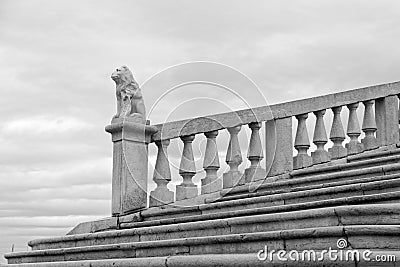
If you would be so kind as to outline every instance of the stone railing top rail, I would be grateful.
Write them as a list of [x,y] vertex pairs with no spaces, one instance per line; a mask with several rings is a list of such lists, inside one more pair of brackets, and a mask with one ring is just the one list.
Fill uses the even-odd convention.
[[372,86],[336,93],[287,102],[266,106],[206,116],[154,125],[158,128],[158,132],[152,136],[152,141],[171,139],[181,136],[189,135],[219,130],[239,125],[255,122],[267,121],[273,119],[278,119],[330,108],[338,106],[348,105],[353,103],[376,99],[392,95],[400,94],[400,82],[390,83]]

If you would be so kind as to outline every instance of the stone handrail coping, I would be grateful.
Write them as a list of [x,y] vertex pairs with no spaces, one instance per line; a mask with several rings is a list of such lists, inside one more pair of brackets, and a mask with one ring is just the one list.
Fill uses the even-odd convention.
[[152,136],[152,141],[171,139],[181,136],[196,134],[223,129],[258,121],[258,122],[284,118],[297,115],[344,105],[376,99],[392,95],[400,94],[400,82],[390,83],[372,86],[341,92],[298,100],[288,102],[242,110],[183,120],[153,125],[158,128],[158,132]]

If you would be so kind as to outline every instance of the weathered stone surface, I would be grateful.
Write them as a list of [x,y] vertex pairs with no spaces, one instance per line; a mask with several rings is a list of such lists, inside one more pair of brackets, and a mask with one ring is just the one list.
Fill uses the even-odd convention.
[[206,132],[205,135],[207,139],[206,147],[204,156],[203,167],[206,173],[205,177],[201,181],[201,194],[207,194],[215,192],[219,192],[223,186],[223,181],[218,177],[217,172],[220,167],[219,160],[218,150],[217,145],[216,138],[218,134],[218,131],[212,131],[210,132]]
[[239,172],[238,167],[242,162],[242,157],[241,150],[239,142],[238,135],[241,129],[241,125],[233,127],[227,129],[230,135],[229,144],[227,149],[226,158],[226,162],[229,166],[229,170],[223,174],[223,188],[230,188],[239,185],[244,184],[244,178],[243,173]]
[[156,132],[156,128],[144,124],[138,123],[138,117],[128,117],[123,120],[119,118],[113,120],[112,124],[106,127],[106,131],[112,135],[113,147],[113,167],[112,190],[112,215],[119,215],[124,214],[145,208],[147,205],[147,183],[148,161],[148,154],[147,145],[150,140],[151,135]]
[[392,95],[384,98],[380,98],[375,101],[375,114],[377,129],[376,135],[377,139],[381,146],[395,144],[399,142],[399,101],[397,95]]
[[171,175],[167,149],[170,142],[170,140],[164,140],[160,141],[155,142],[158,148],[157,158],[153,176],[153,181],[158,185],[154,190],[150,192],[149,202],[149,206],[152,207],[165,205],[174,202],[174,194],[167,186],[171,179]]
[[266,170],[269,176],[274,176],[289,172],[293,170],[293,145],[292,130],[292,118],[292,117],[275,120],[270,120],[265,122],[266,139],[265,141],[266,147],[265,151],[266,159]]
[[343,146],[342,144],[345,138],[345,135],[341,118],[341,110],[342,108],[343,107],[340,106],[332,108],[334,115],[330,134],[330,138],[333,143],[333,146],[329,149],[328,149],[330,156],[331,159],[336,159],[341,158],[347,156],[347,151]]
[[223,188],[231,188],[235,186],[243,184],[244,183],[240,181],[244,181],[244,177],[242,173],[238,171],[228,171],[228,172],[223,174]]
[[192,147],[192,143],[195,138],[195,134],[190,136],[181,136],[181,140],[183,141],[184,145],[182,153],[180,165],[179,170],[179,174],[182,176],[183,180],[181,184],[176,186],[176,201],[180,200],[193,198],[198,195],[198,190],[197,186],[193,183],[192,178],[196,173],[196,168],[194,160],[193,152]]
[[[239,234],[235,234],[166,240],[148,242],[146,241],[113,245],[57,249],[46,251],[19,252],[6,255],[10,262],[16,263],[29,261],[36,262],[46,259],[48,261],[59,261],[61,256],[69,260],[79,260],[83,257],[90,259],[96,259],[142,257],[151,257],[155,255],[200,254],[208,254],[217,253],[221,254],[250,253],[258,250],[266,245],[272,249],[284,249],[288,250],[295,249],[299,250],[308,249],[320,250],[335,246],[338,238],[348,238],[349,242],[353,248],[387,248],[398,249],[398,245],[395,241],[398,236],[393,234],[398,232],[400,226],[392,226],[373,225],[369,226],[336,226],[313,228],[263,232]],[[375,242],[378,235],[380,237],[379,242]]]
[[136,212],[136,213],[120,216],[118,217],[118,221],[119,223],[132,222],[138,222],[143,220],[143,219],[140,212]]
[[293,169],[299,169],[311,166],[312,164],[312,159],[308,154],[308,150],[310,146],[310,144],[307,127],[306,125],[306,121],[308,117],[308,113],[304,113],[304,114],[297,115],[296,118],[298,121],[297,129],[296,134],[294,146],[297,151],[298,151],[297,155],[293,158]]
[[244,178],[245,182],[248,183],[265,179],[265,178],[267,174],[265,169],[258,165],[256,166],[250,166],[249,168],[245,169]]
[[101,219],[96,221],[84,222],[80,223],[67,233],[67,235],[72,235],[88,233],[92,233],[106,230],[115,229],[117,228],[118,220],[116,217],[111,217],[109,218]]
[[[399,237],[400,229],[400,225],[356,225],[352,226],[345,226],[344,229],[348,238],[349,242],[353,248],[362,249],[377,249],[381,248],[390,249],[400,249],[400,245],[398,241]],[[375,236],[375,238],[371,239],[372,236]],[[376,237],[379,236],[379,238]]]
[[337,207],[334,208],[335,212],[343,225],[369,225],[372,223],[379,225],[390,225],[397,224],[400,220],[400,212],[399,205],[395,204],[387,204],[383,205],[379,204],[372,204],[368,205],[364,205]]
[[347,134],[350,138],[350,140],[345,146],[347,150],[347,154],[350,155],[357,154],[363,151],[363,147],[361,143],[360,143],[358,139],[361,133],[360,125],[359,122],[357,114],[357,109],[359,105],[359,103],[352,103],[354,104],[347,105],[347,107],[349,111],[348,123],[347,128]]
[[373,111],[374,100],[370,100],[363,102],[363,103],[365,107],[363,120],[362,129],[365,133],[365,137],[362,139],[362,143],[365,150],[367,150],[376,149],[378,146],[378,142],[375,136],[375,133],[377,129],[376,120],[375,115]]

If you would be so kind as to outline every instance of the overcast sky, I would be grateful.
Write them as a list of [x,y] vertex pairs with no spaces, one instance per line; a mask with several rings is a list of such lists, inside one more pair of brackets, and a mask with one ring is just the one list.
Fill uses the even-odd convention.
[[[242,72],[257,84],[269,104],[400,80],[400,1],[322,1],[175,1],[76,1],[0,0],[0,255],[9,252],[13,243],[16,250],[26,250],[26,241],[41,237],[62,235],[79,222],[104,217],[110,215],[111,179],[111,141],[104,129],[115,111],[114,84],[109,75],[117,67],[126,63],[131,69],[140,85],[153,75],[173,65],[193,61],[209,61],[224,64]],[[235,109],[243,107],[236,96],[211,86],[195,87],[188,86],[160,102],[150,117],[153,122],[163,122],[166,114],[175,119]],[[232,82],[229,74],[206,72],[208,78],[227,83],[252,106],[263,104],[254,88],[250,89],[248,81]],[[167,87],[161,80],[150,88],[144,86],[143,93],[148,108],[180,78],[196,79],[201,69],[196,69],[191,73],[174,73]],[[222,152],[227,144],[219,145]]]

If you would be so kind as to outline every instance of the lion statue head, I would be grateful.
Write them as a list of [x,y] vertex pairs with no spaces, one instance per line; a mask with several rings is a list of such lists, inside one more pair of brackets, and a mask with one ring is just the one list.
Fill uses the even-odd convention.
[[117,68],[113,73],[112,72],[111,79],[115,81],[117,88],[118,89],[122,91],[125,90],[127,95],[130,95],[134,93],[134,91],[138,89],[139,87],[137,83],[134,78],[132,73],[127,66],[124,65],[119,68]]

